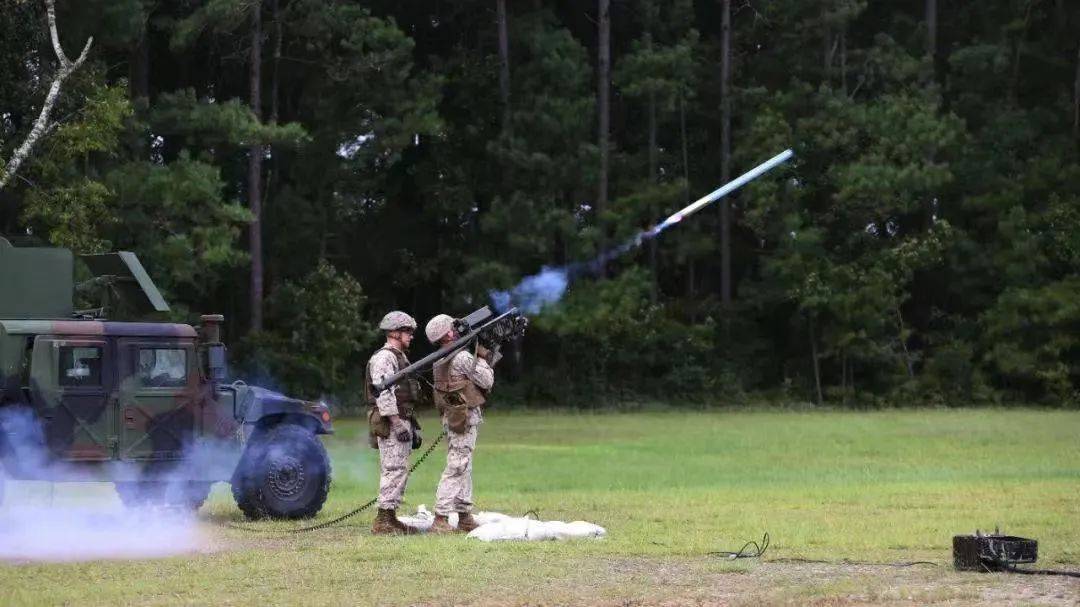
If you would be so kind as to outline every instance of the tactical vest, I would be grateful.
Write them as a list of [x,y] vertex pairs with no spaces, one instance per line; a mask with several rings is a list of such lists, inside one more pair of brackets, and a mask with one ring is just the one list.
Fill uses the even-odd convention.
[[[419,392],[419,382],[413,378],[409,378],[398,383],[394,392],[400,417],[405,418],[410,418],[414,416],[415,405]],[[365,399],[369,406],[377,411],[376,395],[372,389],[372,379],[370,373],[370,362],[365,367],[364,389]],[[381,350],[389,350],[394,354],[397,361],[397,370],[399,371],[409,365],[409,361],[402,352],[385,345]]]
[[450,370],[452,361],[460,353],[456,353],[441,360],[434,365],[433,369],[435,392],[434,398],[437,409],[443,413],[447,408],[458,407],[474,408],[483,406],[486,401],[486,394],[467,376],[451,374]]

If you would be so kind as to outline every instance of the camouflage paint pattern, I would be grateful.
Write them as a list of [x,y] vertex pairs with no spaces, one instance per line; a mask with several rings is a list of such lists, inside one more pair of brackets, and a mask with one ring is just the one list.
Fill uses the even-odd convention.
[[[305,417],[318,433],[332,432],[327,407],[247,386],[217,386],[201,372],[198,333],[191,325],[174,323],[120,322],[85,320],[0,320],[0,412],[20,409],[31,414],[42,430],[33,438],[52,461],[68,464],[48,471],[54,481],[69,476],[80,479],[133,480],[148,470],[183,461],[192,480],[229,480],[255,422],[264,417],[288,415]],[[15,439],[0,432],[0,454],[11,477],[32,479],[44,473],[39,465],[27,468],[10,446]],[[138,462],[141,466],[115,466],[123,462]]]

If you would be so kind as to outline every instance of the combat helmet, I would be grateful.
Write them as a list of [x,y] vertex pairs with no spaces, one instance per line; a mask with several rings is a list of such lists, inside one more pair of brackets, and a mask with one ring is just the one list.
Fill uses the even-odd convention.
[[449,332],[453,327],[454,319],[450,316],[446,314],[438,314],[427,322],[425,329],[425,333],[428,341],[434,344]]
[[384,316],[379,324],[379,329],[385,331],[396,331],[404,329],[409,329],[415,331],[417,324],[414,318],[408,314],[402,311],[391,311]]

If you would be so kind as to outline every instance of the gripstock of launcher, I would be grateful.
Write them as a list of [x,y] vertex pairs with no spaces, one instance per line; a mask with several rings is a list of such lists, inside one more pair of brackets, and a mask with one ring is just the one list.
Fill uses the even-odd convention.
[[460,337],[453,342],[443,347],[400,370],[383,381],[372,385],[374,394],[378,394],[411,376],[424,371],[438,361],[457,352],[475,342],[479,343],[489,349],[523,336],[528,324],[528,319],[519,312],[516,307],[496,316],[489,307],[484,306],[465,317],[454,321],[454,328]]

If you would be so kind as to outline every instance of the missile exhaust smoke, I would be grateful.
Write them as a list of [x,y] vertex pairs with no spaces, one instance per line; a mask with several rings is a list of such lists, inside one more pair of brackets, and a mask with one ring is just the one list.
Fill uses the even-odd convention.
[[644,230],[625,242],[600,254],[591,261],[574,263],[561,266],[544,266],[540,272],[524,278],[513,288],[503,291],[492,291],[488,294],[497,310],[504,311],[514,304],[529,315],[539,312],[544,306],[558,302],[563,296],[571,283],[578,277],[597,274],[611,261],[639,247],[646,241],[656,237],[669,228],[679,223],[702,208],[720,199],[793,157],[793,150],[787,149],[661,221],[651,228]]

